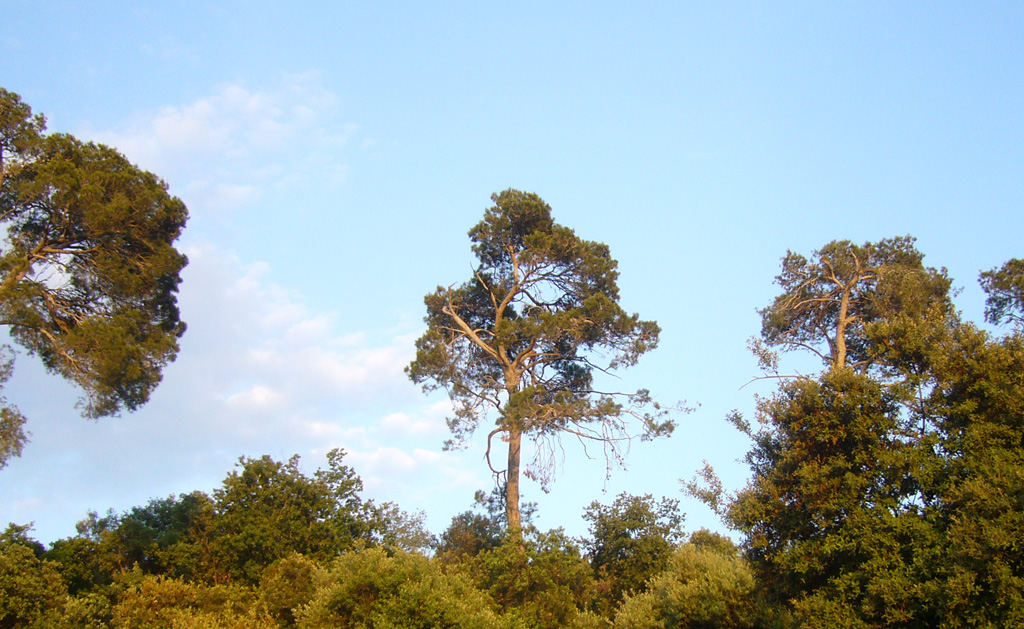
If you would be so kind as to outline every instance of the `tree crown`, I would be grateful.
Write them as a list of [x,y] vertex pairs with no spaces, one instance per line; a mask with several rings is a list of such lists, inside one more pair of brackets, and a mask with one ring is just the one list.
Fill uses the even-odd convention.
[[[628,397],[628,407],[622,404],[617,393],[595,390],[593,372],[634,365],[640,355],[656,347],[659,331],[657,324],[626,313],[618,303],[617,266],[606,245],[580,239],[572,230],[553,221],[550,207],[538,195],[510,189],[492,196],[493,205],[469,234],[478,263],[472,278],[459,286],[440,287],[425,298],[427,331],[417,342],[417,357],[406,369],[411,378],[428,390],[446,389],[455,405],[454,416],[448,420],[454,436],[448,445],[461,445],[489,412],[497,414],[497,432],[522,431],[541,441],[564,433],[609,444],[626,437],[619,419],[626,413],[641,418],[645,437],[667,434],[673,426],[656,407],[653,412],[637,411],[651,402],[645,390]],[[548,481],[552,451],[544,448],[529,472],[543,482]]]
[[0,88],[0,217],[7,234],[0,246],[0,325],[7,325],[14,340],[41,359],[47,369],[76,383],[83,389],[82,414],[95,418],[135,409],[145,403],[160,380],[162,368],[176,356],[185,325],[180,319],[176,295],[186,257],[173,247],[189,216],[182,201],[168,194],[167,185],[152,173],[141,170],[111,147],[81,141],[67,134],[45,134],[45,122],[14,94]]
[[819,356],[830,367],[852,367],[864,370],[874,361],[872,325],[899,317],[919,318],[935,307],[945,314],[953,310],[949,298],[951,282],[944,269],[925,268],[922,255],[916,248],[912,237],[906,236],[857,245],[845,240],[831,242],[813,253],[811,258],[789,251],[782,261],[782,269],[775,281],[783,290],[769,307],[759,311],[762,317],[762,337],[767,344],[784,350],[805,349]]

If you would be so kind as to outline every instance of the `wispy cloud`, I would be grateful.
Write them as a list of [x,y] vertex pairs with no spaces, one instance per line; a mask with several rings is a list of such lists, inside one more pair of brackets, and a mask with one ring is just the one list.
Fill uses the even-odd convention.
[[345,150],[351,144],[359,148],[369,140],[361,135],[360,125],[342,120],[339,98],[321,85],[315,72],[285,76],[270,87],[255,89],[242,84],[225,84],[193,102],[141,113],[119,130],[84,129],[82,135],[116,147],[136,163],[174,183],[172,190],[186,199],[193,211],[220,211],[244,206],[281,188],[314,182],[320,187],[343,185],[349,173]]
[[189,248],[190,264],[185,273],[181,303],[184,315],[190,324],[179,361],[189,373],[187,389],[208,391],[207,403],[224,404],[220,410],[230,416],[241,415],[248,421],[284,412],[307,416],[309,421],[321,422],[329,418],[343,424],[345,412],[363,412],[378,400],[413,401],[418,395],[402,371],[413,355],[412,337],[405,333],[373,342],[368,335],[337,330],[334,314],[313,312],[298,297],[264,279],[269,269],[264,263],[246,266],[232,256],[209,246]]

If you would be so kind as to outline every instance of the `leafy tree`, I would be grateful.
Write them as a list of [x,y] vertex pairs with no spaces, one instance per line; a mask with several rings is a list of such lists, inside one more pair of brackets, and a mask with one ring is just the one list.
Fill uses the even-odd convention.
[[58,567],[52,562],[39,558],[39,549],[36,543],[22,536],[27,528],[9,527],[0,544],[0,627],[11,628],[28,627],[42,617],[45,612],[59,605],[67,591]]
[[[179,274],[188,260],[172,246],[188,219],[185,204],[167,193],[167,185],[154,175],[139,169],[110,147],[80,141],[68,134],[45,134],[45,120],[21,101],[19,96],[0,87],[0,220],[8,231],[0,249],[0,320],[15,341],[40,358],[48,370],[76,383],[83,391],[82,414],[93,419],[142,406],[160,381],[162,368],[176,356],[179,338],[185,330],[176,302]],[[0,413],[0,466],[19,453],[24,440],[24,417],[8,404]],[[0,381],[9,376],[13,354],[5,349]]]
[[96,592],[89,592],[73,596],[67,596],[55,606],[46,611],[36,625],[50,629],[109,629],[113,620],[112,605],[110,598],[102,593]]
[[[5,467],[11,458],[20,456],[24,445],[27,440],[27,436],[24,426],[26,420],[24,416],[16,406],[8,402],[5,396],[0,395],[0,470]],[[13,374],[14,360],[14,352],[10,346],[0,346],[0,392]]]
[[1018,259],[1012,259],[999,268],[988,271],[981,274],[981,283],[988,296],[986,303],[985,317],[990,323],[997,324],[1009,322],[1013,322],[1019,326],[1024,326],[1024,260]]
[[33,554],[42,559],[45,552],[45,546],[30,536],[30,532],[33,528],[32,525],[18,525],[11,522],[0,535],[0,547],[6,547],[12,545],[18,545],[26,547],[32,550]]
[[[584,622],[581,613],[593,603],[594,579],[576,541],[567,538],[561,528],[541,534],[531,522],[537,504],[528,501],[521,505],[524,537],[514,535],[506,523],[505,494],[500,486],[489,494],[477,490],[475,497],[476,511],[467,511],[453,518],[450,526],[439,536],[436,558],[450,570],[469,574],[478,587],[489,592],[504,612],[518,616],[530,627],[592,626]],[[605,621],[594,615],[601,626]]]
[[467,511],[453,517],[451,523],[447,529],[440,534],[437,546],[437,555],[440,560],[446,563],[457,562],[468,557],[473,557],[485,551],[491,550],[500,546],[503,539],[502,531],[496,522],[487,516]]
[[[947,626],[1015,626],[1024,622],[1024,575],[1018,541],[1024,533],[1024,425],[1024,342],[1018,333],[997,340],[960,319],[948,303],[946,274],[905,264],[878,270],[878,280],[862,280],[861,293],[851,292],[862,305],[846,331],[850,361],[829,361],[822,375],[784,381],[772,397],[758,401],[758,430],[737,416],[732,420],[754,440],[746,459],[753,474],[748,485],[725,502],[713,482],[704,497],[721,508],[729,524],[744,535],[744,549],[761,587],[774,602],[786,605],[805,626],[892,627]],[[1013,283],[1011,263],[988,276],[989,317],[995,324],[1014,310],[1012,299],[993,302],[992,296]],[[768,312],[804,331],[800,310]],[[836,312],[817,340],[836,332]]]
[[781,272],[775,279],[783,291],[769,307],[759,311],[762,317],[762,340],[769,346],[785,350],[804,349],[818,356],[831,368],[853,367],[864,370],[872,363],[873,357],[869,333],[871,324],[898,315],[920,317],[936,306],[944,310],[950,309],[948,298],[951,283],[944,270],[923,267],[923,255],[915,249],[913,237],[905,236],[857,246],[848,241],[834,241],[815,251],[810,259],[790,251],[783,259]]
[[[241,457],[238,470],[230,473],[220,488],[214,490],[212,513],[205,528],[192,534],[191,546],[198,556],[190,561],[211,567],[205,578],[215,581],[236,581],[255,585],[266,567],[296,552],[314,560],[324,560],[351,549],[358,543],[380,545],[393,551],[427,548],[433,540],[424,528],[422,515],[409,516],[392,503],[377,504],[361,499],[362,481],[354,470],[343,463],[345,452],[339,448],[328,452],[328,468],[317,470],[310,478],[299,469],[299,456],[283,463],[266,456],[257,459]],[[188,559],[187,548],[178,553]]]
[[736,550],[723,552],[721,547],[699,546],[688,542],[673,552],[667,563],[666,569],[653,578],[645,591],[628,597],[615,614],[615,627],[634,629],[656,629],[668,627],[699,627],[709,629],[740,629],[766,626],[767,610],[757,599],[753,574]]
[[264,571],[260,581],[259,592],[260,600],[270,615],[286,626],[295,626],[295,610],[310,602],[315,594],[315,582],[322,571],[317,564],[296,552],[276,562]]
[[354,540],[368,535],[363,501],[357,496],[363,484],[354,471],[342,463],[345,451],[336,448],[328,454],[328,470],[319,470],[312,479],[301,472],[298,455],[283,464],[267,456],[256,459],[242,457],[239,462],[240,469],[231,473],[214,493],[214,516],[209,534],[211,551],[224,576],[254,584],[268,565],[295,552],[314,558],[326,558],[351,547]]
[[543,533],[531,526],[525,528],[525,535],[520,537],[509,531],[501,545],[464,560],[453,568],[457,571],[469,574],[480,589],[488,592],[504,613],[521,618],[527,627],[539,629],[567,627],[578,621],[581,613],[592,604],[595,584],[590,568],[581,554],[578,544],[558,529]]
[[[497,434],[508,443],[507,467],[499,473],[505,476],[507,521],[513,532],[522,527],[519,509],[521,448],[524,434],[535,442],[538,454],[525,473],[545,485],[551,480],[555,446],[561,435],[602,443],[609,461],[621,461],[621,445],[631,438],[627,418],[638,418],[643,439],[669,434],[674,426],[645,390],[626,396],[594,390],[593,371],[632,366],[640,356],[656,346],[659,330],[656,324],[626,313],[618,303],[617,266],[606,245],[580,239],[572,230],[553,222],[550,208],[539,196],[510,189],[492,196],[493,206],[486,211],[483,220],[468,232],[478,263],[472,279],[459,286],[440,287],[425,298],[427,331],[417,342],[417,357],[406,369],[411,379],[428,390],[445,389],[454,403],[454,415],[447,420],[454,436],[448,445],[462,445],[486,417],[495,416],[495,427],[488,434],[487,460],[490,465],[490,442]],[[611,356],[606,366],[599,363],[603,353]]]
[[590,522],[590,538],[584,541],[591,565],[600,584],[602,610],[608,614],[628,593],[643,591],[648,580],[666,567],[669,558],[682,538],[682,516],[678,509],[678,501],[664,498],[657,504],[651,495],[635,496],[624,493],[619,495],[611,505],[603,505],[596,501],[587,508],[583,517]]
[[387,549],[415,552],[423,552],[436,546],[436,540],[426,527],[425,520],[426,516],[425,512],[410,513],[403,511],[396,503],[388,502],[377,504],[372,501],[366,501],[364,508],[368,540]]
[[376,504],[358,497],[363,484],[357,474],[343,463],[344,451],[339,449],[328,452],[328,466],[309,477],[300,470],[297,456],[283,463],[266,456],[257,459],[243,457],[211,497],[200,491],[153,501],[120,514],[110,511],[103,517],[92,511],[78,526],[78,537],[56,542],[44,556],[60,564],[75,593],[107,585],[120,576],[131,572],[215,584],[236,583],[255,586],[268,566],[298,553],[312,561],[326,560],[359,544],[379,545],[391,551],[414,550],[432,547],[434,539],[424,527],[423,514],[409,515],[392,503]]
[[962,326],[947,347],[940,348],[931,367],[935,382],[925,409],[934,420],[939,441],[935,450],[941,460],[933,480],[934,506],[930,522],[943,540],[942,556],[930,586],[938,594],[936,603],[949,623],[955,622],[967,626],[1024,626],[1024,555],[1021,551],[1021,541],[1024,537],[1024,337],[1014,334],[996,340],[972,326]]
[[94,590],[98,586],[109,584],[114,575],[106,569],[102,560],[103,551],[98,543],[90,539],[76,537],[56,541],[46,550],[44,557],[59,566],[69,592],[73,595]]
[[204,573],[192,560],[196,552],[196,541],[202,538],[213,514],[213,502],[204,492],[196,491],[180,497],[172,495],[167,498],[151,500],[147,505],[133,508],[121,514],[110,512],[101,518],[94,512],[78,524],[79,537],[55,543],[50,552],[63,558],[78,545],[87,542],[94,548],[93,556],[99,565],[98,573],[100,581],[136,567],[148,574],[187,577],[192,578]]
[[910,236],[856,246],[846,240],[829,243],[808,259],[789,251],[776,280],[783,292],[762,312],[762,342],[754,344],[764,364],[773,362],[765,348],[804,349],[822,358],[827,369],[818,376],[784,380],[772,397],[758,400],[756,429],[736,413],[730,420],[754,441],[746,459],[753,476],[746,487],[724,502],[711,470],[704,472],[712,487],[701,490],[692,482],[689,490],[709,501],[744,538],[745,554],[771,601],[786,604],[814,626],[878,625],[915,626],[934,620],[934,609],[923,587],[940,542],[926,520],[935,499],[929,479],[936,465],[930,421],[920,414],[922,396],[929,390],[928,354],[958,323],[949,298],[950,281],[943,270],[926,269]]
[[758,404],[760,430],[748,430],[754,444],[746,459],[753,473],[750,482],[729,501],[724,513],[730,526],[743,534],[746,554],[772,602],[793,605],[813,626],[843,626],[855,620],[874,626],[923,626],[933,621],[927,593],[922,587],[937,541],[924,516],[927,505],[922,480],[931,464],[926,443],[914,438],[914,428],[904,417],[891,391],[867,376],[846,369],[825,372],[817,379],[806,378],[783,383],[776,395]]
[[[499,486],[489,496],[479,489],[474,496],[475,507],[485,512],[479,513],[469,510],[453,517],[450,526],[440,534],[436,547],[438,557],[445,562],[456,562],[467,557],[473,557],[485,551],[497,548],[501,545],[508,531],[504,502],[505,495]],[[530,523],[536,503],[522,503],[521,514],[525,525]]]

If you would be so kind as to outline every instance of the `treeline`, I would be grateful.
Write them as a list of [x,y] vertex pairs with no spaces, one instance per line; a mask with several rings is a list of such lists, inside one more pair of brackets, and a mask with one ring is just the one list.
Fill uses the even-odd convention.
[[[709,466],[684,486],[721,515],[740,543],[704,530],[686,534],[676,500],[626,495],[584,510],[590,534],[575,540],[559,529],[543,532],[530,525],[530,505],[522,505],[522,528],[508,527],[506,493],[477,494],[477,504],[435,537],[424,529],[421,518],[360,497],[361,482],[337,449],[311,478],[300,471],[297,460],[243,459],[211,496],[201,492],[158,500],[123,513],[92,514],[79,525],[79,535],[43,547],[25,526],[9,526],[0,543],[0,627],[857,627],[1024,627],[1024,262],[1015,259],[982,275],[988,323],[1011,327],[995,334],[961,318],[946,270],[927,267],[910,237],[863,244],[832,242],[808,257],[789,252],[778,278],[781,294],[762,312],[762,335],[751,344],[776,392],[758,400],[754,422],[736,413],[728,419],[751,438],[749,483],[737,492],[727,494]],[[822,360],[820,373],[786,374],[780,352],[808,352]]]
[[[604,626],[612,618],[621,626],[642,626],[665,595],[710,619],[721,610],[742,623],[758,617],[751,572],[729,539],[702,530],[685,541],[677,501],[623,494],[610,504],[593,503],[583,515],[590,523],[590,536],[577,541],[559,529],[543,532],[527,523],[521,541],[507,533],[502,493],[477,494],[475,508],[457,516],[436,538],[425,531],[420,517],[407,514],[391,503],[379,504],[360,498],[361,481],[337,449],[330,454],[328,468],[306,477],[298,467],[297,457],[283,464],[268,457],[242,460],[212,495],[199,492],[156,500],[122,513],[92,514],[78,525],[78,535],[44,546],[31,539],[29,527],[10,525],[0,540],[0,627],[529,627]],[[686,590],[685,584],[695,576],[708,583]],[[524,515],[529,523],[532,508],[525,504]]]

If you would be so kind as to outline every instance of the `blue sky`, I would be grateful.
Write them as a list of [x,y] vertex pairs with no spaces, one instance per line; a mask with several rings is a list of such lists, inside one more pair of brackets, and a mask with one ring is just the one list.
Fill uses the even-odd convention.
[[44,542],[70,535],[87,510],[123,510],[169,494],[216,488],[240,455],[302,456],[307,471],[324,464],[327,449],[344,446],[370,497],[426,513],[435,533],[489,484],[481,440],[467,451],[442,452],[446,400],[422,395],[402,374],[422,325],[424,293],[468,278],[474,264],[465,232],[482,217],[491,193],[512,187],[540,193],[557,219],[586,239],[606,242],[620,263],[623,306],[662,325],[662,345],[623,376],[623,388],[647,386],[664,402],[699,404],[668,441],[635,444],[627,466],[606,481],[603,461],[566,442],[564,466],[549,495],[527,483],[525,496],[540,503],[539,524],[583,534],[582,509],[594,499],[609,503],[619,491],[681,498],[689,529],[720,526],[706,508],[680,496],[678,478],[689,478],[707,458],[733,490],[743,485],[745,442],[722,418],[734,407],[747,412],[771,384],[743,385],[758,373],[745,341],[760,330],[756,309],[771,302],[779,260],[787,249],[807,253],[836,238],[862,242],[906,234],[915,235],[929,265],[947,267],[962,291],[956,301],[968,318],[979,320],[984,301],[975,277],[1022,252],[1024,181],[1024,6],[1018,3],[603,3],[395,3],[233,2],[91,3],[6,0],[0,28],[0,83],[48,117],[50,129],[114,145],[134,161],[162,176],[191,209],[190,223],[180,244],[190,258],[179,300],[190,329],[151,404],[135,414],[89,422],[76,415],[76,392],[23,355],[5,394],[27,414],[33,441],[0,476],[0,522],[30,523]]

